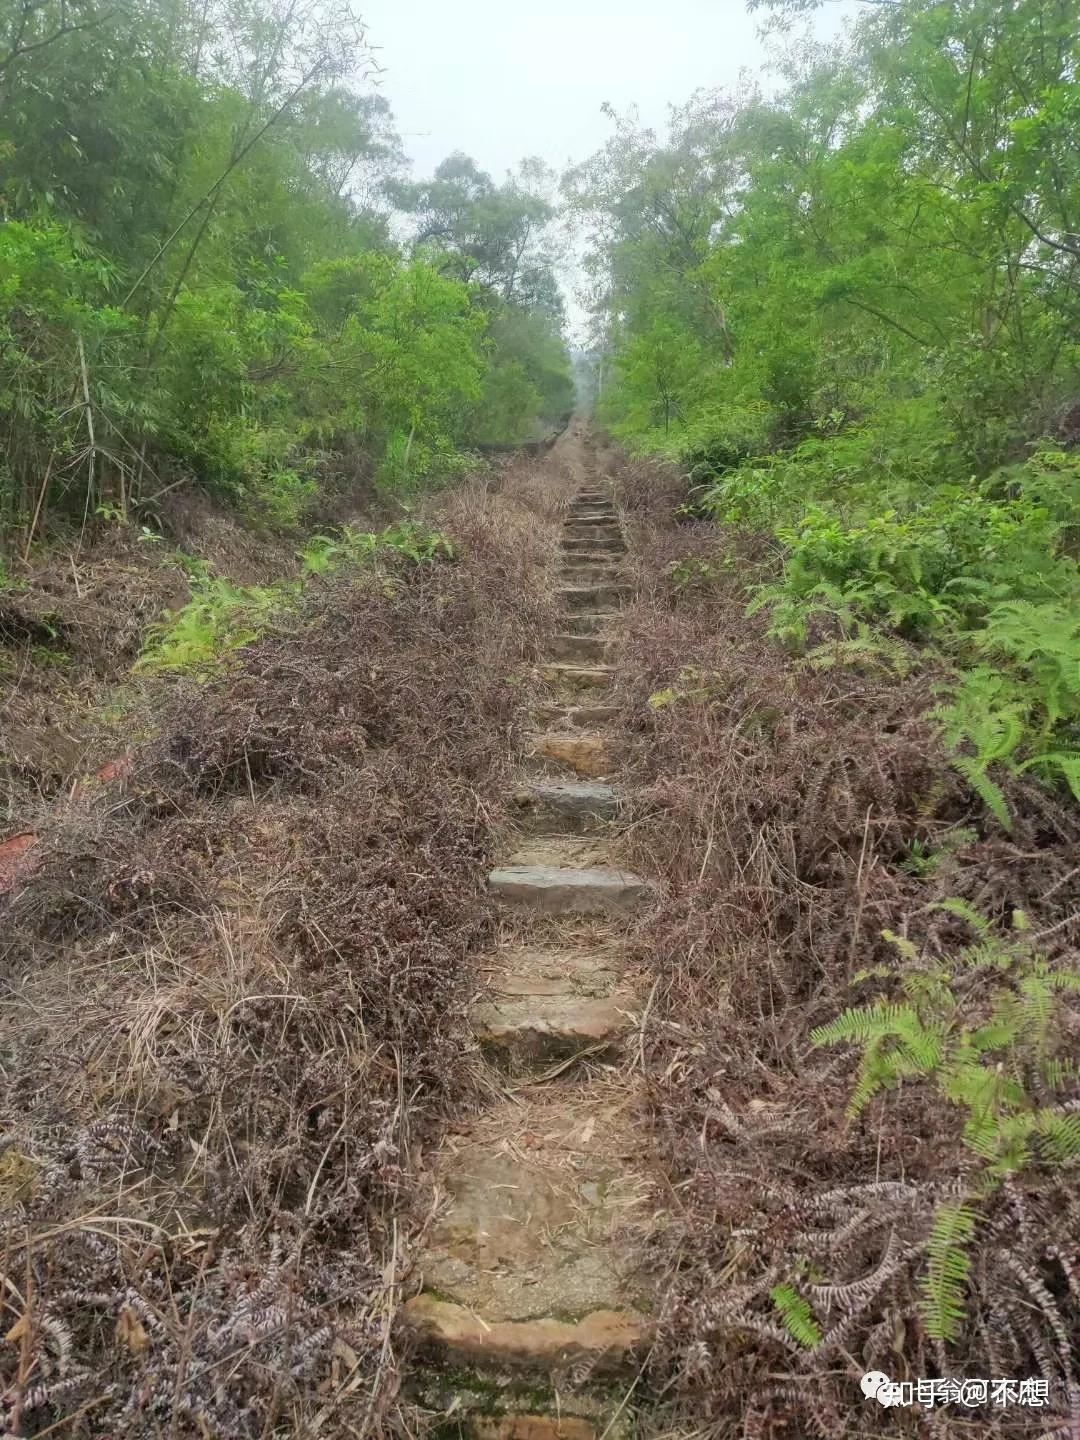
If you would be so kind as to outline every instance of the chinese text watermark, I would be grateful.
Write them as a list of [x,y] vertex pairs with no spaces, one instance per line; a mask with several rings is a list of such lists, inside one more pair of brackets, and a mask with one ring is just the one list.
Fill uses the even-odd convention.
[[927,1408],[948,1405],[957,1405],[969,1408],[987,1405],[999,1406],[1018,1405],[1041,1408],[1050,1404],[1048,1381],[1042,1378],[1014,1379],[922,1379],[901,1382],[893,1381],[882,1371],[870,1371],[862,1377],[860,1384],[864,1396],[886,1407],[918,1405]]

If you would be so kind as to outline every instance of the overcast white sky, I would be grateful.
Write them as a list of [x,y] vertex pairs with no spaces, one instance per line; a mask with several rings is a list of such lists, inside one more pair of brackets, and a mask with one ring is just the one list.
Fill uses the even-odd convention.
[[[498,179],[523,156],[538,154],[559,170],[602,145],[611,127],[599,111],[605,99],[621,110],[637,102],[644,122],[663,125],[667,103],[682,104],[697,87],[735,86],[741,69],[761,71],[766,53],[757,33],[761,17],[747,14],[743,0],[545,0],[533,5],[507,0],[361,0],[360,8],[384,72],[379,87],[390,102],[419,177],[455,149],[465,150]],[[833,31],[857,6],[842,0],[828,6],[816,26],[819,33]]]
[[[542,0],[537,5],[510,0],[361,0],[360,8],[383,72],[378,87],[389,100],[417,177],[429,174],[448,153],[462,149],[498,180],[524,156],[539,155],[558,171],[599,149],[612,129],[599,107],[608,100],[620,111],[636,103],[643,122],[663,129],[669,104],[683,104],[697,87],[735,87],[743,68],[759,75],[766,63],[766,46],[759,37],[760,16],[748,15],[743,0]],[[836,0],[816,17],[815,33],[832,34],[858,7],[854,0]]]

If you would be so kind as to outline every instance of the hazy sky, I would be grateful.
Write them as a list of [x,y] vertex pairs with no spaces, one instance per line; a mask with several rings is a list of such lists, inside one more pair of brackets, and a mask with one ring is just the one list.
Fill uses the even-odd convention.
[[[448,153],[462,149],[498,180],[522,158],[538,154],[558,171],[586,157],[603,144],[613,128],[600,109],[605,100],[621,111],[636,103],[643,123],[664,129],[668,104],[683,104],[698,87],[735,87],[744,68],[760,77],[767,60],[767,46],[759,36],[760,16],[747,14],[743,0],[544,0],[532,5],[514,0],[471,0],[454,6],[446,0],[361,0],[360,7],[382,73],[377,86],[390,102],[416,177],[427,176]],[[859,9],[856,0],[834,0],[815,18],[814,33],[823,38],[838,31],[845,17]],[[572,255],[562,277],[573,332],[579,330],[582,314],[574,300],[575,280]]]
[[[538,154],[559,170],[602,145],[611,128],[599,109],[605,100],[621,110],[636,102],[646,123],[663,126],[667,103],[683,103],[697,87],[734,86],[743,67],[759,73],[766,53],[757,33],[761,17],[748,15],[743,0],[544,0],[532,5],[513,0],[470,0],[457,6],[444,0],[362,0],[360,8],[384,73],[378,86],[391,103],[417,176],[428,173],[453,149],[465,150],[498,179],[523,156]],[[858,6],[842,1],[829,5],[815,28],[829,34]]]

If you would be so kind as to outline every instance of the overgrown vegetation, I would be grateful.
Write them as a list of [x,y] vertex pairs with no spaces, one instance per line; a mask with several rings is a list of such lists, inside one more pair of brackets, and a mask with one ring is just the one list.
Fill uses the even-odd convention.
[[454,547],[448,536],[411,521],[386,527],[380,532],[364,532],[346,525],[337,536],[313,535],[298,554],[302,572],[300,580],[264,585],[239,586],[223,578],[200,574],[194,582],[194,595],[183,607],[147,628],[145,643],[136,669],[152,671],[195,671],[221,660],[228,652],[245,647],[260,636],[282,612],[299,607],[310,595],[310,580],[316,576],[329,576],[346,567],[372,567],[388,554],[403,556],[417,565],[438,558],[453,559]]
[[472,1096],[462,1011],[471,989],[469,958],[494,923],[485,887],[510,757],[527,716],[526,664],[548,615],[538,578],[551,546],[560,485],[538,494],[528,471],[509,468],[497,497],[463,484],[441,499],[431,522],[317,539],[304,549],[304,586],[260,592],[203,581],[199,596],[151,641],[147,662],[173,671],[148,700],[153,721],[143,739],[123,732],[132,753],[111,779],[64,790],[68,803],[23,803],[14,827],[34,841],[16,884],[1,870],[4,1100],[0,1120],[0,1269],[6,1278],[0,1384],[6,1434],[288,1436],[417,1433],[401,1395],[393,1316],[409,1282],[416,1156]]
[[[403,155],[385,102],[364,85],[371,54],[348,5],[138,3],[114,7],[105,0],[15,0],[0,21],[0,151],[4,173],[0,238],[0,523],[8,553],[24,550],[49,513],[155,520],[164,496],[183,486],[202,487],[282,527],[293,526],[370,478],[396,493],[463,472],[462,450],[481,442],[513,443],[557,422],[570,409],[571,385],[547,235],[549,178],[534,164],[500,186],[462,157],[451,158],[428,187],[405,185]],[[391,238],[393,207],[415,235],[403,249]]]
[[1035,1376],[1048,1382],[1049,1408],[935,1408],[935,1434],[1065,1435],[1076,1423],[1080,1297],[1072,1256],[1077,1232],[1077,1071],[1080,816],[1071,799],[1025,773],[1000,777],[1013,828],[1004,830],[952,764],[932,711],[938,677],[909,643],[869,631],[858,646],[836,637],[799,656],[770,640],[765,615],[747,616],[743,568],[762,552],[754,540],[732,567],[717,562],[714,525],[679,514],[687,484],[677,471],[641,461],[622,468],[619,487],[633,517],[640,596],[626,616],[626,639],[618,656],[624,737],[639,786],[624,835],[632,867],[660,881],[660,903],[639,929],[636,947],[651,984],[642,1037],[643,1113],[666,1177],[649,1252],[663,1299],[651,1369],[657,1391],[673,1406],[669,1424],[718,1438],[922,1434],[922,1407],[886,1411],[861,1397],[860,1374],[880,1370],[895,1379]]
[[[1072,137],[1077,98],[1078,14],[1072,3],[904,0],[866,8],[849,45],[785,61],[786,88],[774,99],[750,91],[736,101],[701,93],[676,115],[666,141],[621,119],[607,149],[566,176],[567,199],[592,234],[604,419],[632,447],[676,459],[692,480],[691,506],[737,533],[771,535],[754,587],[775,636],[799,650],[833,636],[867,639],[868,628],[931,648],[956,672],[938,713],[963,772],[1004,825],[1011,821],[997,776],[1029,770],[1080,800],[1080,583],[1076,558],[1080,507],[1077,235],[1080,231],[1080,164]],[[780,0],[774,14],[816,8]]]

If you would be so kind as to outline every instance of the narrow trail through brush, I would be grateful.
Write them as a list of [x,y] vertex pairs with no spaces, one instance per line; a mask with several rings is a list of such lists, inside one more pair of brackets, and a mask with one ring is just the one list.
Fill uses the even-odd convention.
[[582,485],[565,522],[558,581],[564,615],[539,672],[551,692],[536,716],[538,728],[514,804],[519,821],[516,846],[488,880],[508,916],[502,941],[480,966],[490,992],[472,1006],[471,1021],[484,1058],[496,1071],[490,1090],[497,1098],[465,1133],[449,1136],[432,1163],[432,1183],[443,1200],[421,1258],[423,1289],[404,1306],[404,1321],[418,1343],[410,1388],[429,1406],[452,1414],[459,1434],[498,1440],[594,1440],[628,1434],[631,1396],[650,1330],[647,1295],[630,1272],[625,1240],[649,1194],[629,1120],[634,1085],[617,1061],[640,1004],[620,943],[630,917],[649,897],[646,883],[621,868],[608,831],[621,806],[603,696],[616,675],[605,659],[627,588],[622,571],[625,547],[615,502],[595,478],[590,436],[577,424],[557,443],[553,458],[576,469]]

